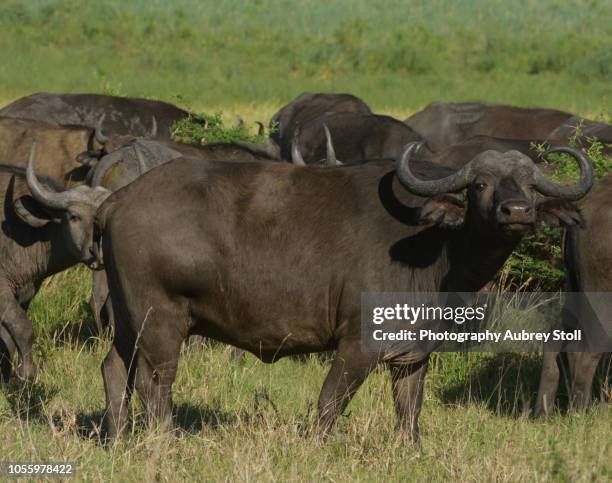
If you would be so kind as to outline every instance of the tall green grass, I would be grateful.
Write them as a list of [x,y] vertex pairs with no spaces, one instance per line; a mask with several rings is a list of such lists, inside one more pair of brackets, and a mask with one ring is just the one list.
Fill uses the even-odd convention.
[[287,0],[223,1],[178,0],[174,2],[101,0],[93,3],[82,0],[4,0],[0,5],[0,97],[5,100],[36,91],[105,91],[162,98],[198,107],[285,101],[304,90],[351,91],[380,109],[418,108],[433,100],[484,100],[525,105],[551,106],[597,115],[610,99],[609,86],[612,79],[611,26],[612,4],[603,0],[520,0],[510,3],[497,0],[421,1],[354,0],[350,2],[311,0],[296,2]]

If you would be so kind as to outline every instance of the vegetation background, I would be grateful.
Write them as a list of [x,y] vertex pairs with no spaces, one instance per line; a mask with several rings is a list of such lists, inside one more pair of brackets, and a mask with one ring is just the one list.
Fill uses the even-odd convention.
[[[5,103],[37,91],[95,92],[162,99],[199,111],[266,121],[280,106],[303,91],[348,91],[361,97],[376,110],[402,119],[434,100],[461,101],[478,100],[528,106],[555,107],[605,121],[612,119],[612,3],[605,0],[469,0],[443,1],[353,0],[349,1],[233,0],[96,0],[3,0],[0,4],[0,102]],[[451,354],[433,357],[422,420],[423,444],[419,449],[395,438],[392,405],[386,374],[376,373],[359,393],[328,443],[322,446],[308,432],[314,419],[313,409],[328,363],[324,356],[264,365],[250,356],[244,366],[229,360],[225,348],[214,345],[184,356],[175,388],[176,414],[180,437],[145,431],[136,405],[133,434],[108,449],[100,446],[98,424],[105,404],[99,366],[108,346],[108,338],[90,337],[92,320],[87,306],[90,284],[88,271],[78,267],[48,280],[29,310],[37,329],[36,353],[44,368],[36,386],[13,382],[0,396],[0,459],[4,461],[77,461],[79,480],[170,480],[189,477],[206,480],[421,480],[426,479],[603,481],[612,479],[610,363],[599,369],[597,403],[586,415],[558,414],[549,422],[533,421],[527,416],[538,384],[539,355]]]

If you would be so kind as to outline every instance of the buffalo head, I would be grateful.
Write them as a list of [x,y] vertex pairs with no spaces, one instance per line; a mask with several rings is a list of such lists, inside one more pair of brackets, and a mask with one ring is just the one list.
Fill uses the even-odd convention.
[[557,147],[549,151],[569,154],[579,163],[581,178],[576,184],[569,186],[557,184],[543,174],[531,159],[518,151],[499,152],[495,151],[486,151],[479,154],[463,167],[446,178],[434,180],[424,180],[416,178],[410,168],[410,159],[419,148],[420,144],[411,144],[406,149],[396,168],[397,175],[402,184],[411,192],[428,198],[421,210],[421,222],[452,228],[461,226],[467,223],[478,232],[520,236],[541,221],[554,225],[580,225],[581,219],[579,212],[569,201],[578,200],[586,194],[595,182],[592,163],[584,153],[568,147]]
[[[92,268],[96,268],[97,258],[93,252],[93,229],[94,219],[98,208],[112,192],[102,187],[96,187],[80,186],[64,192],[58,192],[50,190],[40,182],[35,174],[34,167],[36,152],[36,141],[33,141],[26,171],[27,184],[33,198],[50,214],[50,218],[55,222],[61,224],[65,240],[70,251],[75,258],[86,263]],[[35,225],[36,221],[32,220],[31,224]]]

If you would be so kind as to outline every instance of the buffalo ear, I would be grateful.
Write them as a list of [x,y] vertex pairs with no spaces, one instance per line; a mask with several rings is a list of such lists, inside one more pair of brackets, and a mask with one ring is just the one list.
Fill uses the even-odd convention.
[[550,226],[563,226],[567,227],[572,226],[584,226],[584,220],[578,208],[571,203],[565,200],[548,200],[537,205],[538,221],[539,221]]
[[419,218],[420,224],[435,224],[443,228],[457,228],[464,224],[466,208],[464,196],[451,194],[443,194],[429,198],[421,208]]
[[55,217],[46,210],[39,206],[37,202],[32,198],[28,196],[23,196],[14,201],[13,207],[16,214],[22,221],[35,228],[39,228],[44,226],[51,222],[60,222],[59,217]]

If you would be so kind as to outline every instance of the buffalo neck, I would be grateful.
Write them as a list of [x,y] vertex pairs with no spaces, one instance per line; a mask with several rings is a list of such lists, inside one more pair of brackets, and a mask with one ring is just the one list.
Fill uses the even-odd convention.
[[46,277],[62,271],[78,262],[75,257],[70,254],[61,231],[60,225],[51,222],[40,228],[34,228],[27,226],[27,230],[20,230],[19,238],[12,238],[16,245],[12,258],[11,275],[7,274],[11,280],[16,290],[33,285],[37,287]]
[[474,232],[467,225],[451,234],[448,247],[448,258],[449,268],[448,273],[443,282],[442,290],[449,291],[475,292],[491,281],[504,264],[521,239],[517,237],[508,237],[494,232],[487,234]]

